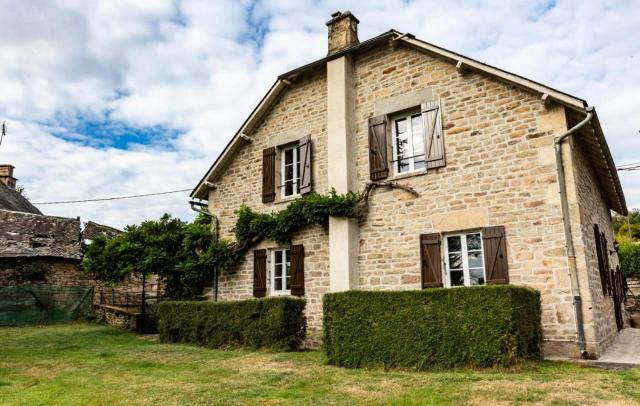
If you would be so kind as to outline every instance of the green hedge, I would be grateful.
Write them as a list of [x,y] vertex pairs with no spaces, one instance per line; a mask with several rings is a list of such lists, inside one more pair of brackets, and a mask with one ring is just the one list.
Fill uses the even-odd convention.
[[352,291],[324,295],[324,335],[323,344],[330,364],[355,368],[362,367],[406,368],[425,369],[436,367],[511,365],[523,359],[540,359],[542,338],[540,297],[538,292],[532,289],[507,285],[445,289],[441,288],[418,291]]
[[266,348],[278,350],[294,350],[299,349],[305,337],[306,327],[306,320],[303,313],[306,302],[302,299],[283,297],[224,302],[197,302],[189,301],[163,302],[158,305],[156,311],[161,341],[167,343],[189,343],[214,348],[236,348],[240,347],[259,348]]
[[623,272],[626,276],[635,276],[640,277],[640,243],[627,242],[623,243],[619,246],[618,254],[621,268]]

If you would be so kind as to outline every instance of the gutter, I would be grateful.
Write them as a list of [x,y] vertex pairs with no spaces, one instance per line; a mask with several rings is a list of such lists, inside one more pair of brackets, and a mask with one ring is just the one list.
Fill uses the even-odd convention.
[[570,136],[578,131],[590,122],[594,114],[594,108],[590,106],[585,109],[587,113],[586,118],[563,134],[554,139],[554,146],[560,193],[562,214],[568,261],[568,269],[570,278],[573,301],[578,343],[581,355],[585,359],[588,355],[586,348],[582,303],[577,272],[575,250],[573,242],[571,230],[569,206],[567,196],[566,180],[561,147],[562,142]]

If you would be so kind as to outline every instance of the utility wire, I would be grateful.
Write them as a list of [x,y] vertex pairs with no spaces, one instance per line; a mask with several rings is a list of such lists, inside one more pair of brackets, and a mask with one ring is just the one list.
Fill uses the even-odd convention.
[[181,189],[177,190],[162,192],[134,195],[114,197],[102,198],[91,199],[77,200],[63,201],[41,202],[36,202],[32,204],[36,205],[42,205],[65,204],[91,202],[106,201],[128,199],[139,198],[152,196],[162,195],[185,192],[193,189]]

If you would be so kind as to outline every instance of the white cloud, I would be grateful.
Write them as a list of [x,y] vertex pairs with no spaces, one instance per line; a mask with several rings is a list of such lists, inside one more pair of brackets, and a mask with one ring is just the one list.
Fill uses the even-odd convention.
[[[640,1],[603,1],[515,2],[489,1],[413,2],[372,0],[365,2],[265,1],[175,1],[171,0],[127,1],[0,1],[0,56],[0,119],[7,119],[10,132],[0,150],[0,161],[12,163],[33,201],[67,200],[162,191],[194,186],[278,74],[323,56],[326,52],[326,22],[333,11],[350,8],[360,19],[360,36],[362,40],[392,28],[413,33],[425,40],[528,77],[583,98],[596,105],[617,164],[640,161],[640,139],[637,107],[640,103],[640,44],[637,40],[637,23],[640,19]],[[160,216],[164,211],[190,219],[186,193],[144,199],[41,207],[46,213],[90,219],[117,226]],[[126,149],[95,148],[86,134],[75,134],[75,142],[54,136],[79,117],[102,120],[109,111],[110,118],[134,126],[162,126],[181,131],[175,140]],[[640,171],[621,175],[629,206],[640,207]],[[259,44],[254,41],[266,24],[268,31]]]

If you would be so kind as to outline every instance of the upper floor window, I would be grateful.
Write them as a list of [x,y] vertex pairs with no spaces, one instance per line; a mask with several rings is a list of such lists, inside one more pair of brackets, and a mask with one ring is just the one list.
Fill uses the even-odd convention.
[[291,251],[288,249],[277,249],[271,251],[272,255],[271,262],[271,289],[273,295],[289,295],[291,291]]
[[484,259],[482,237],[480,232],[473,232],[471,233],[456,234],[446,236],[445,243],[445,256],[447,280],[448,286],[462,286],[485,285],[485,279]]
[[281,150],[281,183],[282,197],[294,196],[299,194],[299,182],[300,166],[299,151],[298,144],[294,146],[286,147]]
[[417,113],[400,116],[393,119],[393,124],[392,128],[393,134],[393,158],[395,173],[399,174],[421,170],[425,169],[424,127],[422,114],[418,111]]

